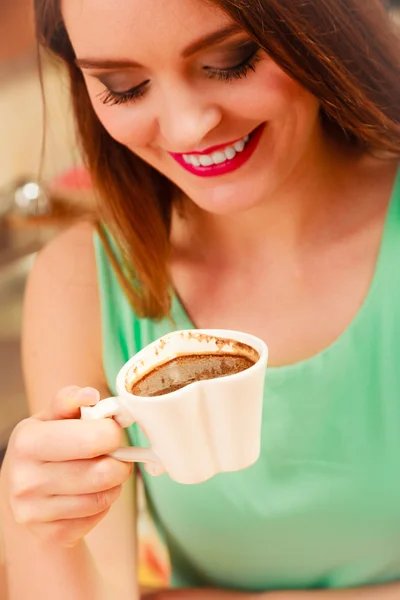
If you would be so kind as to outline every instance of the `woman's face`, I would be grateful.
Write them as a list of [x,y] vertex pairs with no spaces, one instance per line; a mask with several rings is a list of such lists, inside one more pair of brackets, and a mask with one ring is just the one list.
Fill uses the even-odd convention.
[[171,180],[201,208],[219,215],[248,209],[267,199],[310,155],[319,133],[318,102],[312,95],[290,78],[218,7],[200,0],[71,0],[64,0],[62,12],[95,112],[110,135]]

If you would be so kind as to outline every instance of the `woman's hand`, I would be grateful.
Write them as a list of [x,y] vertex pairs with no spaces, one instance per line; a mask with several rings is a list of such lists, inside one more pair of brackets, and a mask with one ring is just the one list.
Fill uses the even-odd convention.
[[79,407],[94,405],[99,399],[99,392],[92,388],[63,388],[57,395],[48,411],[38,414],[19,423],[10,438],[2,473],[3,492],[16,522],[26,527],[43,540],[65,546],[73,546],[101,521],[120,494],[122,485],[132,473],[132,465],[118,461],[106,455],[121,446],[122,431],[118,424],[110,419],[87,421],[79,419],[80,414]]

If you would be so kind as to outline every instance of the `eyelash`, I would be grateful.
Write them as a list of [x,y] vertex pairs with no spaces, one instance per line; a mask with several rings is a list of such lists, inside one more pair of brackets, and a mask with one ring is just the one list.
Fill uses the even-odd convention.
[[[226,82],[230,82],[234,80],[242,79],[248,75],[249,71],[255,72],[257,63],[262,59],[257,49],[252,55],[239,65],[226,69],[205,69],[207,78],[211,79],[215,79]],[[112,106],[119,105],[135,101],[145,95],[146,89],[150,81],[148,80],[138,86],[122,93],[118,93],[108,89],[102,92],[99,96],[103,104]]]
[[255,68],[257,63],[261,60],[261,57],[258,50],[255,52],[243,62],[237,66],[226,69],[207,69],[206,71],[208,79],[216,79],[222,81],[229,82],[235,79],[240,79],[246,77],[250,71],[255,72]]
[[145,89],[150,81],[146,81],[136,87],[131,89],[126,92],[122,93],[113,92],[112,90],[107,89],[99,94],[100,99],[103,104],[112,106],[124,104],[133,101],[137,100],[142,97],[145,93]]

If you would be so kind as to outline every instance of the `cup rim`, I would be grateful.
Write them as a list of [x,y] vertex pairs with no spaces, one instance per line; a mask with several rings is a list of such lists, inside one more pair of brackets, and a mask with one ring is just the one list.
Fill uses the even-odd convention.
[[[191,328],[173,331],[161,336],[153,342],[147,345],[134,355],[123,365],[118,374],[116,385],[118,395],[128,397],[138,402],[161,401],[171,401],[180,397],[188,387],[195,387],[213,384],[217,378],[192,382],[177,390],[166,395],[144,396],[140,396],[133,394],[126,389],[125,381],[127,373],[137,361],[140,361],[140,354],[144,351],[160,343],[163,339],[173,337],[182,333],[204,334],[217,338],[225,338],[244,343],[252,347],[259,355],[258,360],[246,370],[226,376],[234,379],[245,377],[248,372],[260,367],[261,363],[265,364],[265,368],[267,368],[268,358],[268,346],[262,339],[252,334],[240,331],[220,329],[195,329]],[[257,345],[251,342],[254,341]]]

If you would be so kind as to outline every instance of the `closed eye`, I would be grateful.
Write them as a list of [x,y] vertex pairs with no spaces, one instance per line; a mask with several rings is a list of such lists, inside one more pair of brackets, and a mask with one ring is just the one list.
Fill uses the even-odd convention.
[[247,76],[250,71],[255,71],[256,65],[262,58],[260,54],[260,48],[255,51],[251,55],[238,65],[224,69],[219,69],[208,67],[204,69],[207,73],[207,77],[211,79],[217,79],[225,81],[231,81],[235,79],[240,79]]
[[[218,68],[207,66],[203,67],[203,71],[205,72],[208,79],[216,79],[221,81],[228,82],[246,77],[250,71],[255,72],[257,63],[262,59],[260,47],[253,48],[251,54],[244,60],[238,64],[231,67],[223,68]],[[111,106],[120,105],[131,102],[135,102],[145,95],[152,80],[145,80],[144,82],[124,92],[118,92],[114,91],[109,88],[101,92],[98,96],[103,104]]]
[[112,90],[108,88],[100,93],[98,96],[104,105],[118,105],[137,100],[144,95],[149,84],[151,80],[146,80],[139,85],[132,88],[126,91],[122,92],[117,92]]

